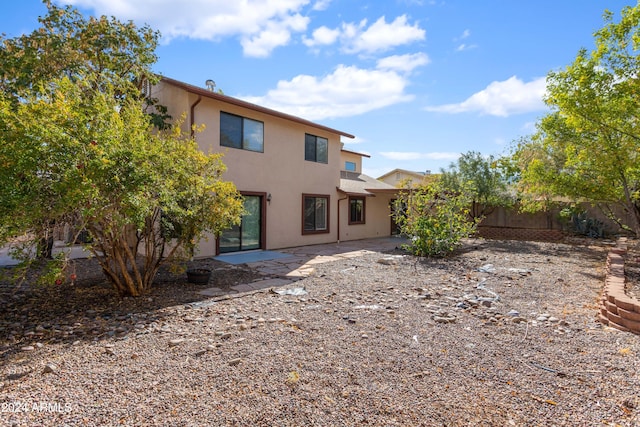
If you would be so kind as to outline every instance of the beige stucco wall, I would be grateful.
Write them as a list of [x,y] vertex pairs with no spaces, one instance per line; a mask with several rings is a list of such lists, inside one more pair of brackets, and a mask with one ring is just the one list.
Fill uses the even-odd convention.
[[[242,107],[203,97],[194,109],[194,121],[197,125],[204,124],[206,129],[196,134],[196,139],[203,152],[224,152],[223,162],[228,166],[223,179],[233,181],[239,191],[271,193],[271,202],[266,204],[266,249],[273,249],[337,241],[337,207],[341,160],[339,135]],[[264,153],[219,146],[220,132],[219,124],[220,110],[264,122]],[[329,196],[329,233],[302,235],[302,194],[316,194]],[[169,106],[169,113],[175,118],[191,111],[191,106],[200,98],[174,86],[160,83],[153,95],[160,99],[160,103]],[[306,132],[329,140],[328,164],[304,161],[304,136]],[[198,252],[199,257],[215,255],[215,238],[202,242]],[[185,125],[189,126],[190,120],[188,116]]]
[[362,173],[362,156],[357,154],[345,151],[340,151],[341,157],[340,166],[341,170],[346,170],[345,164],[347,161],[352,162],[356,164],[356,169],[354,172],[358,173]]
[[347,199],[340,201],[340,240],[342,241],[363,239],[366,238],[390,236],[391,232],[391,222],[389,206],[392,196],[382,193],[378,193],[374,196],[365,198],[365,224],[359,224],[349,225],[349,209],[348,196],[341,196]]

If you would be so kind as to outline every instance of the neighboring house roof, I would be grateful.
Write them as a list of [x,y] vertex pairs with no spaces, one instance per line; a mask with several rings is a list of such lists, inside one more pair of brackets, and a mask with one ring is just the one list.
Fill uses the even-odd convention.
[[302,118],[291,115],[267,108],[225,95],[213,92],[209,90],[166,77],[162,76],[161,81],[183,89],[188,92],[212,99],[218,100],[227,103],[259,112],[315,128],[350,138],[355,138],[355,136],[348,133],[321,125]]
[[407,175],[413,176],[417,178],[423,178],[426,174],[425,172],[421,172],[411,171],[397,168],[377,178],[380,180],[397,173],[401,173]]
[[348,195],[374,196],[374,193],[394,193],[398,192],[398,188],[395,187],[366,175],[354,172],[346,171],[341,171],[341,176],[340,183],[338,190]]
[[370,158],[371,157],[369,154],[357,152],[349,150],[347,150],[343,148],[342,150],[341,148],[341,152],[349,153],[351,154],[358,155],[358,156]]

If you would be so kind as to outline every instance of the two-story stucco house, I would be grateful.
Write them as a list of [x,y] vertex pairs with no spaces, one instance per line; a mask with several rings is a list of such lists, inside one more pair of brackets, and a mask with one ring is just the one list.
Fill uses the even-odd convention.
[[205,129],[194,136],[199,146],[204,152],[223,152],[227,171],[223,178],[232,181],[245,198],[245,214],[241,225],[228,230],[216,239],[212,236],[199,244],[198,256],[210,256],[223,253],[259,249],[273,249],[391,235],[390,202],[396,192],[393,187],[362,174],[362,157],[369,156],[342,149],[341,137],[354,138],[350,134],[299,118],[168,78],[163,78],[152,90],[151,95],[168,108],[173,118],[186,114],[185,126],[205,124]]

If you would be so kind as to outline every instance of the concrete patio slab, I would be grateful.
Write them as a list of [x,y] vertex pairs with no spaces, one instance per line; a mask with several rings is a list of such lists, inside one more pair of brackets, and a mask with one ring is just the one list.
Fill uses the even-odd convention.
[[262,281],[254,282],[250,285],[254,290],[285,286],[290,284],[295,281],[284,279],[268,279]]
[[[55,241],[52,249],[52,253],[54,256],[60,253],[66,253],[69,259],[78,259],[89,258],[93,256],[89,251],[85,250],[82,245],[68,245],[61,241]],[[12,246],[8,245],[0,248],[0,267],[7,266],[13,266],[19,264],[20,261],[15,259],[10,255]],[[35,256],[35,248],[31,253]]]
[[264,261],[268,261],[283,258],[290,258],[291,254],[265,250],[259,250],[257,251],[242,252],[230,254],[225,254],[214,257],[215,260],[237,265],[240,264],[246,264]]

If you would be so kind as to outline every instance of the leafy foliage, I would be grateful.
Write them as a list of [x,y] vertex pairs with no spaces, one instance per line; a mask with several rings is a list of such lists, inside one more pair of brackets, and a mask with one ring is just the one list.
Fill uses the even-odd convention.
[[470,151],[461,156],[455,164],[451,164],[448,170],[441,170],[440,179],[443,187],[455,192],[469,191],[471,196],[471,207],[470,214],[474,220],[487,216],[495,207],[501,206],[506,207],[512,205],[513,199],[508,190],[507,182],[502,174],[497,161],[493,156],[484,157],[480,152]]
[[99,91],[106,85],[111,85],[118,97],[134,96],[139,97],[142,86],[146,80],[156,81],[156,77],[149,68],[158,59],[155,53],[159,33],[146,26],[139,28],[132,22],[122,23],[111,17],[90,18],[86,19],[75,9],[70,6],[59,8],[47,0],[48,15],[38,18],[41,26],[32,33],[9,39],[0,36],[0,61],[3,65],[0,69],[0,91],[13,97],[15,103],[23,93],[32,93],[43,89],[49,82],[66,76],[73,81],[83,79],[88,75],[95,76],[88,90]]
[[[148,66],[154,60],[155,32],[104,18],[85,20],[74,10],[50,7],[49,16],[41,20],[43,27],[32,34],[4,42],[0,58],[15,56],[2,74],[0,99],[0,245],[20,235],[23,243],[18,249],[26,263],[32,260],[34,248],[54,225],[71,224],[78,230],[86,230],[90,237],[86,246],[98,260],[105,274],[119,294],[137,296],[148,291],[160,266],[177,258],[191,255],[200,237],[207,232],[216,234],[240,220],[242,201],[233,184],[221,180],[225,167],[219,154],[205,154],[199,150],[195,141],[178,126],[153,128],[157,118],[145,113],[144,97],[136,84],[151,75]],[[66,261],[58,259],[46,272],[44,280],[63,278]],[[24,77],[34,69],[34,79],[28,82]]]
[[410,237],[412,243],[406,244],[405,249],[418,256],[437,257],[445,256],[457,248],[461,240],[473,234],[477,224],[477,220],[470,217],[468,208],[470,199],[468,191],[453,192],[444,187],[439,182],[429,185],[403,191],[396,200],[396,206],[394,210],[396,214],[396,221],[400,227],[402,233]]
[[601,221],[595,218],[589,217],[586,210],[577,209],[573,207],[569,207],[561,210],[560,213],[560,218],[566,222],[574,233],[593,238],[601,238],[605,237],[605,224]]
[[640,236],[640,133],[637,119],[640,114],[640,80],[636,77],[640,62],[640,5],[624,8],[619,22],[613,22],[613,14],[605,12],[605,26],[595,33],[596,49],[591,52],[581,49],[573,63],[563,70],[549,73],[547,80],[548,95],[545,101],[555,110],[537,123],[537,133],[520,141],[513,154],[514,161],[521,170],[520,189],[530,207],[540,207],[551,200],[578,201],[586,200],[605,206],[619,205],[634,218],[632,228]]

